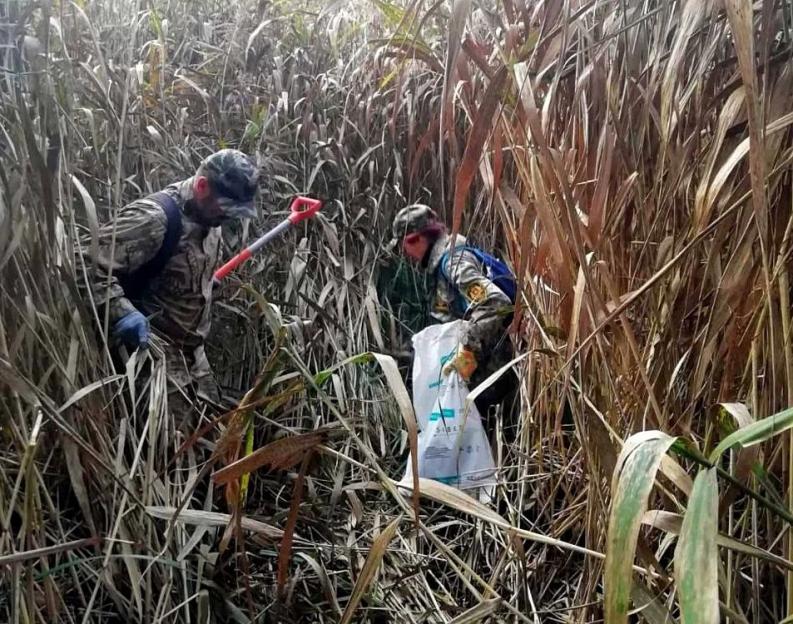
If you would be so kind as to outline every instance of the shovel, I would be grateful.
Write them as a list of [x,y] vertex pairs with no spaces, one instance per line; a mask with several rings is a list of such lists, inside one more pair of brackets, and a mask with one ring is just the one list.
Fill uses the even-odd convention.
[[263,235],[241,252],[228,261],[215,272],[213,281],[217,284],[236,268],[263,248],[271,241],[284,233],[289,227],[314,216],[320,209],[323,204],[320,200],[298,195],[292,202],[290,209],[290,215],[283,221]]

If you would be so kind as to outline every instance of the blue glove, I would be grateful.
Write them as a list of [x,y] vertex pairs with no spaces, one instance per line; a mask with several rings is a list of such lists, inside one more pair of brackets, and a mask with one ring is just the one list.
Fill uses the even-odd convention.
[[121,318],[114,324],[112,332],[114,337],[126,344],[128,347],[146,349],[149,345],[149,341],[150,333],[148,319],[140,312],[136,310],[127,314]]

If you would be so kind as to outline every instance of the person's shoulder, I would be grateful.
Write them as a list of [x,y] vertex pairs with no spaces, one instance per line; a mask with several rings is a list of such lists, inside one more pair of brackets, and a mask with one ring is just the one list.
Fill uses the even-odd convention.
[[481,263],[477,253],[478,249],[472,245],[468,244],[466,240],[462,238],[462,241],[458,241],[455,246],[449,246],[449,250],[447,254],[448,259],[447,262],[452,265],[463,266],[470,266],[479,267]]
[[181,210],[188,199],[189,191],[190,179],[170,183],[160,190],[149,193],[141,196],[124,206],[123,211],[138,212],[142,214],[149,214],[163,220],[165,219],[164,210],[164,205],[168,198],[172,200]]
[[465,245],[453,248],[450,253],[450,257],[457,258],[462,258],[470,260],[478,260],[477,248],[470,245]]
[[150,194],[136,199],[125,205],[117,214],[117,219],[126,223],[165,229],[167,225],[168,218],[162,203],[155,194]]
[[450,235],[444,233],[434,243],[430,253],[430,259],[429,264],[432,269],[442,263],[445,265],[449,260],[457,256],[459,252],[466,244],[466,240],[463,236],[457,235],[454,239]]
[[165,194],[181,206],[191,197],[192,178],[189,178],[171,183],[160,191],[160,193]]

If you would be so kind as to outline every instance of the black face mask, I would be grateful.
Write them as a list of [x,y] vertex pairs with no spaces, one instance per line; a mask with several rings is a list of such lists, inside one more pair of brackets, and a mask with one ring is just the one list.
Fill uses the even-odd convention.
[[424,256],[421,261],[420,265],[425,272],[428,269],[430,257],[431,257],[432,251],[435,245],[436,240],[430,241],[430,243]]
[[202,225],[204,225],[211,228],[218,227],[230,220],[226,217],[221,215],[210,219],[206,219],[202,221]]

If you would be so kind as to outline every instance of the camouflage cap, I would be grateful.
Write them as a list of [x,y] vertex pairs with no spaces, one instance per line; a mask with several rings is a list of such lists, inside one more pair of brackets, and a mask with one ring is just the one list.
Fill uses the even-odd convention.
[[422,204],[412,204],[400,210],[394,218],[392,225],[392,233],[393,237],[388,246],[388,250],[393,250],[401,241],[407,235],[425,230],[428,226],[437,221],[437,215],[429,206]]
[[216,195],[226,217],[233,218],[252,218],[256,216],[254,200],[257,191],[259,171],[252,159],[242,152],[232,149],[224,149],[214,153],[205,159],[199,168],[199,172],[207,177],[212,190]]

